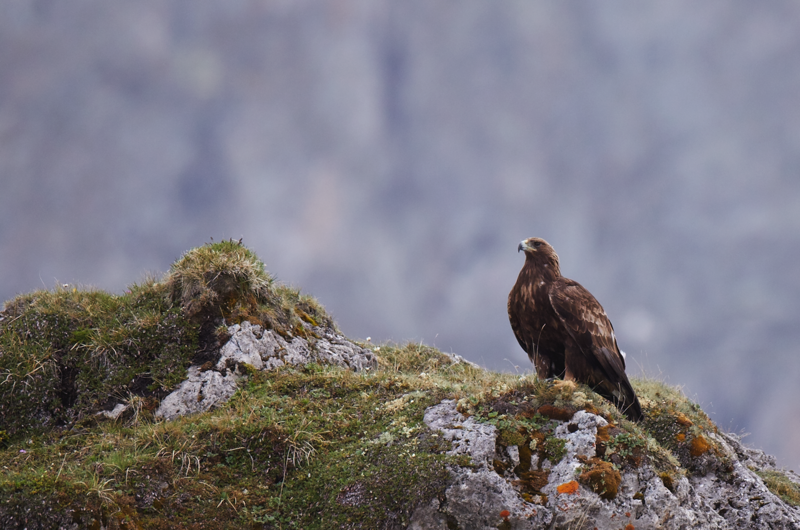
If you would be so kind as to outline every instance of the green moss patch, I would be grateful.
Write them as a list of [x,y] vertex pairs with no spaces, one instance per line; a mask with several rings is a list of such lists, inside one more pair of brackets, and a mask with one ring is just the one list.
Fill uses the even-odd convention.
[[163,287],[155,282],[132,286],[126,294],[117,296],[99,291],[62,288],[51,291],[40,291],[19,297],[7,304],[0,327],[0,410],[4,429],[11,438],[33,430],[68,424],[134,395],[165,393],[185,378],[186,369],[197,348],[197,332],[184,317],[180,308],[171,306],[165,299]]

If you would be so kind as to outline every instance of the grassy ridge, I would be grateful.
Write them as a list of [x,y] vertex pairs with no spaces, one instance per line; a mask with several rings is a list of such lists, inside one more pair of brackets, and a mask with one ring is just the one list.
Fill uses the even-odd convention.
[[0,506],[0,515],[23,512],[25,506],[46,504],[60,513],[70,510],[86,524],[99,519],[114,527],[173,528],[175,524],[189,528],[279,527],[283,528],[378,527],[390,522],[405,526],[415,505],[442,492],[447,476],[445,464],[456,462],[442,453],[447,447],[421,422],[425,408],[446,397],[467,398],[494,386],[507,389],[519,377],[494,373],[489,381],[485,372],[465,364],[452,365],[448,358],[432,349],[413,344],[402,347],[383,346],[382,369],[357,374],[337,367],[310,365],[299,371],[291,368],[253,374],[231,402],[214,412],[156,424],[144,413],[119,421],[47,433],[10,445],[0,455],[6,468],[0,487],[5,504]]
[[[585,485],[610,497],[617,493],[608,478],[627,466],[652,465],[669,489],[683,473],[724,472],[729,464],[713,442],[714,425],[700,409],[677,390],[655,381],[632,381],[647,417],[640,425],[628,422],[613,406],[584,386],[540,381],[533,376],[491,372],[452,359],[422,344],[364,346],[374,348],[380,367],[358,373],[336,367],[315,365],[249,374],[232,400],[212,412],[160,423],[152,415],[160,399],[185,377],[187,365],[212,358],[225,338],[225,325],[248,320],[287,337],[302,335],[313,345],[315,326],[334,328],[333,320],[313,298],[273,281],[256,255],[232,240],[189,250],[160,281],[149,280],[119,295],[67,287],[24,295],[7,303],[0,319],[0,528],[49,528],[73,524],[93,528],[405,528],[415,507],[443,493],[450,464],[470,465],[468,459],[445,455],[450,446],[423,425],[424,409],[445,399],[457,399],[459,410],[499,428],[498,445],[515,446],[556,463],[563,455],[563,441],[552,436],[556,422],[582,409],[601,415],[612,423],[598,433],[599,456],[586,464]],[[522,469],[522,496],[535,503],[546,478],[539,469]],[[128,403],[130,409],[117,420],[102,419],[95,414],[120,402]],[[773,488],[787,499],[799,499],[797,487],[773,477]]]

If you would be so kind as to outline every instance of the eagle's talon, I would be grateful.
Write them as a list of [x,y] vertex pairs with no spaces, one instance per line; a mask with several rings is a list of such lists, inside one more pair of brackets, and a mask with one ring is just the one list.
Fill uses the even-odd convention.
[[566,388],[573,390],[578,387],[577,386],[576,382],[569,380],[556,380],[558,381],[554,381],[553,386],[559,389]]

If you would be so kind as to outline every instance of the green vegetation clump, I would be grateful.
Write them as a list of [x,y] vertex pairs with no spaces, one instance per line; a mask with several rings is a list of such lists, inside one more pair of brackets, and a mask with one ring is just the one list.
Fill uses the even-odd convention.
[[239,242],[225,241],[210,244],[190,250],[174,263],[164,280],[171,302],[181,306],[186,317],[201,325],[201,336],[211,335],[211,329],[223,321],[230,325],[246,321],[277,332],[288,339],[297,336],[313,339],[317,338],[309,328],[319,327],[335,329],[334,321],[314,298],[300,293],[298,289],[276,283],[259,258]]
[[686,398],[678,389],[653,380],[638,381],[636,388],[644,400],[641,404],[647,412],[641,426],[650,438],[650,445],[656,445],[664,450],[660,454],[668,454],[677,460],[680,467],[686,470],[701,474],[717,471],[723,474],[730,473],[733,469],[724,452],[720,450],[713,437],[708,434],[715,434],[719,431],[716,426],[697,404]]
[[268,299],[274,280],[267,272],[263,263],[254,253],[238,242],[229,241],[208,244],[188,251],[172,265],[170,271],[164,280],[172,301],[182,307],[189,318],[201,317],[205,318],[224,317],[238,306],[256,307],[259,302],[264,303]]
[[785,502],[793,506],[800,507],[800,485],[793,482],[784,474],[773,471],[757,471],[757,473],[764,481],[769,490],[780,497]]
[[82,291],[65,287],[19,296],[6,305],[0,324],[0,413],[3,429],[11,439],[31,431],[67,425],[134,395],[159,395],[167,392],[185,378],[186,369],[197,348],[197,333],[185,318],[180,307],[174,307],[165,298],[163,285],[148,280],[141,285],[134,285],[124,294],[118,296],[95,290]]
[[139,400],[141,414],[151,413],[161,399],[185,379],[187,366],[218,358],[221,342],[218,330],[226,324],[240,322],[252,314],[252,320],[284,334],[310,329],[314,326],[333,327],[333,321],[314,299],[292,288],[276,284],[256,255],[238,242],[222,241],[190,250],[176,262],[162,280],[150,279],[130,287],[121,295],[67,286],[22,295],[8,302],[0,316],[0,444],[56,427],[69,427],[119,403]]

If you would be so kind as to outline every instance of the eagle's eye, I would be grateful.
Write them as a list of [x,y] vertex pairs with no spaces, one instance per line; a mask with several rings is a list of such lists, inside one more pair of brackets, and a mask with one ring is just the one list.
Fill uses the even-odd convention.
[[537,241],[536,240],[533,244],[533,246],[537,248],[541,246],[541,242]]

